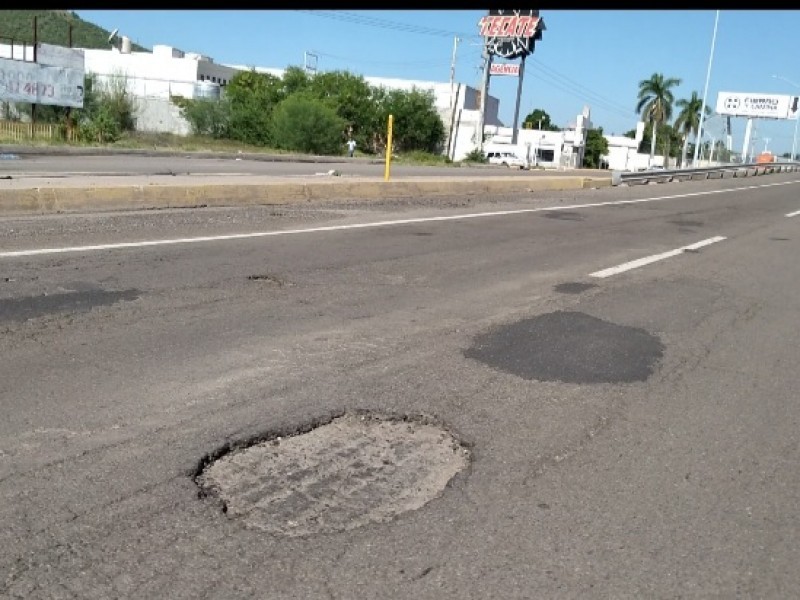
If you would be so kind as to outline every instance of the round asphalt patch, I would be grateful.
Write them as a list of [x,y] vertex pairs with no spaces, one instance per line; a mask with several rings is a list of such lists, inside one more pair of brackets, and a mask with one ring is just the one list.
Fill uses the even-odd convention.
[[497,369],[531,380],[585,384],[592,383],[618,383],[644,381],[652,374],[654,366],[662,356],[664,348],[659,338],[642,329],[610,323],[580,312],[558,311],[513,323],[476,337],[474,345],[465,351],[465,357],[477,360]]

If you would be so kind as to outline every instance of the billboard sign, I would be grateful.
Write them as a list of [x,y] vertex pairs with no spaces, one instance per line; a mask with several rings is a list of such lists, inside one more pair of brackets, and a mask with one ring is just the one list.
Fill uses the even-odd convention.
[[84,70],[84,54],[83,50],[76,49],[60,46],[43,43],[37,44],[37,57],[36,62],[44,65],[65,67],[73,69]]
[[520,72],[520,64],[504,63],[492,63],[490,67],[490,75],[513,76],[518,77]]
[[488,15],[484,16],[479,22],[480,34],[484,39],[484,44],[489,54],[507,59],[514,59],[526,56],[532,53],[534,49],[535,41],[540,40],[545,27],[538,10],[490,10]]
[[83,108],[84,94],[84,73],[83,66],[79,69],[60,66],[54,66],[0,58],[0,101],[15,102]]
[[793,96],[756,93],[719,92],[717,100],[716,110],[717,114],[744,117],[780,119],[796,119],[798,111],[797,98]]

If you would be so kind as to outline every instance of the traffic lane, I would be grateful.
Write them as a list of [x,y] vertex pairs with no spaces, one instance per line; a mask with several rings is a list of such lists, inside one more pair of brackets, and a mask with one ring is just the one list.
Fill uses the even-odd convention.
[[[409,260],[446,255],[448,262],[437,261],[441,272],[468,270],[486,262],[482,248],[499,248],[522,277],[533,263],[539,269],[569,268],[573,264],[595,265],[592,271],[696,243],[717,236],[731,236],[772,223],[797,205],[793,196],[785,191],[797,186],[768,184],[764,187],[699,195],[642,198],[632,203],[599,190],[571,205],[549,199],[541,203],[526,199],[495,205],[475,205],[474,210],[385,207],[386,213],[343,209],[338,212],[279,213],[278,218],[264,211],[192,211],[153,216],[152,212],[126,216],[72,217],[5,221],[5,226],[20,231],[17,246],[9,243],[0,252],[0,296],[7,298],[27,298],[69,290],[132,289],[150,292],[218,288],[224,284],[236,290],[251,285],[247,277],[301,281],[315,273],[352,268],[375,261]],[[4,256],[4,252],[79,248],[99,244],[93,250],[38,256]],[[231,222],[248,223],[244,239],[227,239],[243,230],[232,231]],[[154,245],[114,248],[117,242]],[[200,234],[199,243],[169,243],[175,240],[192,240]]]
[[[705,206],[718,194],[738,193],[782,187],[798,180],[789,173],[772,177],[744,180],[737,179],[687,182],[669,185],[654,185],[561,191],[538,191],[509,195],[487,196],[480,194],[430,198],[407,198],[379,201],[355,198],[351,201],[296,205],[177,209],[6,217],[0,219],[0,252],[36,248],[105,244],[222,235],[237,235],[277,229],[299,229],[392,220],[458,215],[466,213],[553,209],[574,211],[605,204],[622,209],[641,200],[644,206],[656,207],[665,203],[691,211],[694,205]],[[787,210],[795,206],[787,199]]]
[[[182,310],[233,303],[248,319],[253,332],[289,334],[298,329],[312,331],[321,316],[336,314],[345,319],[374,318],[376,305],[402,310],[412,296],[416,307],[436,306],[441,294],[468,295],[475,285],[475,273],[482,271],[483,286],[499,290],[550,281],[588,281],[590,273],[628,260],[679,247],[722,232],[729,237],[768,226],[781,218],[782,204],[772,208],[772,201],[784,188],[770,187],[753,199],[751,190],[737,198],[714,194],[715,206],[694,210],[693,227],[687,227],[686,214],[633,204],[618,212],[605,207],[586,209],[581,217],[557,211],[534,214],[526,218],[493,216],[486,226],[475,219],[363,230],[319,232],[303,236],[191,246],[118,250],[6,260],[0,285],[7,343],[14,345],[16,336],[49,337],[51,327],[74,321],[91,330],[93,313],[106,319],[119,309],[126,322],[157,318]],[[232,346],[237,342],[225,332],[242,330],[225,316],[202,319],[203,329],[211,339],[227,339]],[[162,333],[172,328],[174,338],[191,350],[195,333],[191,327],[171,326],[167,317],[148,344],[163,345]],[[28,393],[8,400],[15,405],[36,394],[37,379]],[[9,418],[6,431],[14,432],[24,422]],[[220,320],[220,327],[209,333],[211,323]],[[136,355],[149,356],[145,346]],[[20,364],[23,385],[27,372]],[[358,290],[357,297],[349,298],[350,290]]]
[[[25,543],[43,557],[18,562],[31,570],[14,576],[17,591],[35,576],[44,589],[59,582],[79,590],[97,590],[102,580],[124,591],[126,585],[187,596],[199,587],[225,586],[236,580],[246,589],[268,584],[275,595],[320,596],[327,582],[347,595],[362,581],[368,595],[394,597],[412,587],[424,597],[435,597],[436,589],[485,596],[491,588],[516,597],[507,575],[510,569],[525,585],[546,591],[560,584],[579,592],[584,582],[564,569],[542,574],[529,568],[571,544],[583,552],[593,549],[575,541],[570,529],[555,527],[556,545],[541,545],[541,527],[551,504],[544,500],[534,505],[531,490],[508,485],[509,481],[582,451],[602,430],[594,426],[633,389],[650,396],[642,387],[590,386],[565,386],[522,382],[458,359],[473,334],[498,321],[564,307],[586,310],[592,294],[604,294],[602,286],[581,297],[546,293],[560,277],[517,279],[515,270],[497,274],[498,281],[482,281],[494,263],[484,254],[484,268],[470,270],[472,292],[445,285],[430,296],[431,306],[417,309],[415,287],[403,284],[415,265],[378,259],[373,272],[360,267],[348,278],[334,272],[319,296],[305,299],[324,311],[313,334],[295,336],[262,326],[270,299],[262,298],[261,311],[245,312],[246,302],[183,310],[179,316],[153,311],[133,326],[100,311],[89,330],[79,317],[52,338],[42,332],[29,341],[30,356],[39,351],[41,368],[32,360],[9,361],[9,370],[26,369],[31,378],[56,366],[42,379],[64,412],[83,413],[85,428],[22,431],[25,451],[70,450],[88,441],[102,445],[26,479],[17,476],[13,493],[27,492],[29,521],[47,524],[46,532],[71,550],[63,554],[41,532]],[[203,447],[277,423],[294,423],[347,404],[438,413],[476,444],[477,458],[466,487],[395,523],[348,534],[277,545],[253,533],[230,528],[215,511],[204,513],[194,499],[182,498],[189,490],[181,470]],[[670,297],[668,285],[664,334],[686,309],[697,320],[697,305],[686,306],[684,289]],[[63,356],[79,345],[82,333],[90,345],[70,367],[82,375],[84,389],[76,394]],[[621,300],[619,286],[606,299],[626,315],[642,302],[636,291]],[[714,266],[713,277],[722,278],[725,255],[715,251],[691,257]],[[376,303],[359,301],[377,280],[392,291]],[[136,566],[123,577],[113,562],[105,571],[100,556],[115,556]],[[273,560],[268,572],[255,572],[241,554]],[[222,326],[179,338],[215,319],[226,320],[232,331]],[[359,319],[341,311],[351,305],[376,311]],[[188,345],[199,346],[208,362],[186,355]],[[86,568],[82,580],[69,573],[66,564]],[[701,305],[706,315],[721,313],[713,301]],[[299,322],[276,307],[273,318]],[[143,357],[157,358],[162,367],[147,368]],[[278,349],[284,362],[263,360]],[[152,410],[142,398],[160,401],[160,410]],[[58,565],[50,574],[41,568],[44,560]],[[93,398],[103,398],[102,406],[87,406]],[[756,245],[770,232],[758,230]],[[684,364],[680,352],[670,364]],[[163,515],[153,524],[153,511]]]
[[[23,157],[17,160],[0,162],[0,174],[17,178],[49,176],[93,176],[126,175],[245,174],[281,177],[292,176],[308,176],[335,170],[342,176],[384,176],[385,163],[380,160],[368,161],[342,158],[341,162],[329,163],[272,162],[234,158],[226,159],[183,157],[129,156],[39,156]],[[395,176],[507,176],[511,175],[530,176],[577,174],[608,174],[608,172],[586,169],[565,171],[525,170],[513,169],[499,166],[461,167],[412,166],[394,162],[391,171]]]

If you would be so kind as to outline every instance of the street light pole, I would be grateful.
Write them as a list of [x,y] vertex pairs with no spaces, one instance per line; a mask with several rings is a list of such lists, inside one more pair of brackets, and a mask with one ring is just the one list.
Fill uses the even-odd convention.
[[[795,161],[796,157],[797,136],[798,132],[798,122],[800,122],[800,115],[795,114],[795,126],[794,130],[792,147],[791,158],[792,161]],[[773,78],[783,81],[790,84],[797,89],[800,89],[800,85],[785,77],[776,75],[772,75]]]
[[714,53],[720,11],[718,9],[716,13],[713,33],[710,53],[706,77],[703,97],[697,138],[695,142],[693,161],[693,167],[696,167],[698,157],[700,141],[702,138],[702,131],[705,113],[708,89]]

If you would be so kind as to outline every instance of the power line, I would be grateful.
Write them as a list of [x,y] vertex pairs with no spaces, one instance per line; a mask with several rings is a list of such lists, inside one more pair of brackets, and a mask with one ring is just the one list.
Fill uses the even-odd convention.
[[[558,89],[623,118],[630,119],[632,112],[627,108],[563,74],[534,58],[532,59],[541,70],[540,73],[533,72],[535,77]],[[343,11],[326,11],[300,10],[299,12],[346,22],[401,32],[442,37],[450,37],[457,36],[467,38],[480,38],[479,35],[427,27]],[[406,65],[411,66],[413,61],[407,61]],[[374,61],[374,64],[381,64],[382,61]]]
[[451,38],[455,36],[467,38],[480,37],[473,33],[471,34],[427,27],[413,24],[400,22],[343,11],[300,10],[296,11],[327,18],[385,29],[417,34]]

